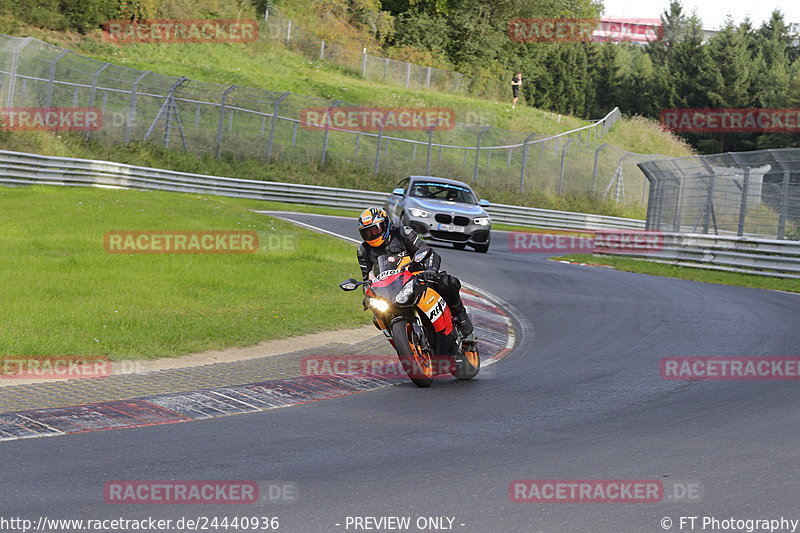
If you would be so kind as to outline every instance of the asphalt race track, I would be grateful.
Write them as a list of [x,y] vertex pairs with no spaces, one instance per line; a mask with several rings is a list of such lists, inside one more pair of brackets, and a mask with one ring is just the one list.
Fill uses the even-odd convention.
[[[1,444],[0,505],[4,516],[71,518],[242,516],[278,516],[281,532],[356,531],[346,517],[371,516],[450,517],[453,531],[478,532],[564,531],[569,532],[663,531],[662,518],[672,519],[671,531],[680,531],[680,516],[750,519],[800,519],[800,394],[797,381],[674,381],[661,378],[658,362],[666,356],[798,356],[800,295],[682,281],[553,262],[537,254],[510,253],[505,233],[495,233],[489,254],[438,247],[446,270],[510,303],[520,316],[517,324],[522,346],[472,382],[442,381],[425,390],[408,383],[328,401],[190,423],[6,442]],[[244,505],[106,505],[101,487],[109,480],[185,480],[279,480],[295,483],[299,491],[297,503]],[[509,499],[509,483],[517,479],[646,479],[663,481],[665,498],[657,503],[515,503]],[[293,219],[351,237],[357,236],[353,219],[289,214]],[[693,498],[680,498],[674,487],[700,487]]]

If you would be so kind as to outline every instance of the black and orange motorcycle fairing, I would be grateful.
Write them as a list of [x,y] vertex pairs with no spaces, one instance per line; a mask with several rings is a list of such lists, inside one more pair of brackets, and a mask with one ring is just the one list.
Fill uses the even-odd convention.
[[431,251],[423,249],[413,259],[403,254],[386,254],[378,258],[368,280],[360,282],[350,278],[339,285],[344,290],[353,290],[362,285],[365,290],[365,301],[374,315],[374,323],[384,334],[394,348],[408,377],[419,387],[431,386],[435,377],[450,374],[459,379],[471,379],[476,376],[480,368],[480,357],[476,346],[470,346],[466,351],[462,338],[454,326],[451,310],[442,296],[416,275],[424,269],[423,265]]

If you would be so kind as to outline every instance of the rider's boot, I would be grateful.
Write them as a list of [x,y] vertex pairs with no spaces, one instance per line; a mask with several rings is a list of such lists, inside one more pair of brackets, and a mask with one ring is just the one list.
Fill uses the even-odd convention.
[[465,308],[462,303],[458,309],[454,309],[454,321],[457,328],[463,338],[463,343],[469,346],[473,345],[477,340],[474,334],[474,330],[473,325],[467,313]]

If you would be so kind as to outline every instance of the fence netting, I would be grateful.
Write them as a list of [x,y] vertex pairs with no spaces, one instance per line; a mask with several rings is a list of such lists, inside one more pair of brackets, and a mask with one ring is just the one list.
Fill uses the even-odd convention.
[[745,236],[800,240],[800,149],[790,148],[676,158],[663,161],[644,162],[640,166],[650,181],[647,225],[649,229],[674,232]]
[[304,120],[304,110],[359,107],[345,102],[240,86],[205,83],[101,62],[31,38],[0,36],[0,98],[6,108],[55,107],[97,108],[102,116],[102,127],[83,135],[108,143],[151,142],[167,148],[214,156],[230,156],[294,162],[336,163],[355,166],[398,178],[411,174],[436,175],[460,179],[477,186],[503,190],[548,194],[595,193],[619,202],[645,204],[648,183],[636,163],[665,156],[632,154],[601,142],[604,135],[621,115],[617,108],[601,120],[584,127],[550,137],[463,122],[464,110],[454,110],[456,119],[454,128],[417,131],[358,131],[332,127],[314,128]]

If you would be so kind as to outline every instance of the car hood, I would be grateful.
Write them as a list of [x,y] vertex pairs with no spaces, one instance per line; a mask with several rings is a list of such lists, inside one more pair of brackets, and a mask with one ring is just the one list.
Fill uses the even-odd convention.
[[419,198],[412,198],[414,204],[423,209],[430,210],[434,212],[444,212],[462,214],[472,216],[486,215],[485,211],[480,205],[472,204],[467,204],[436,200],[431,200]]

